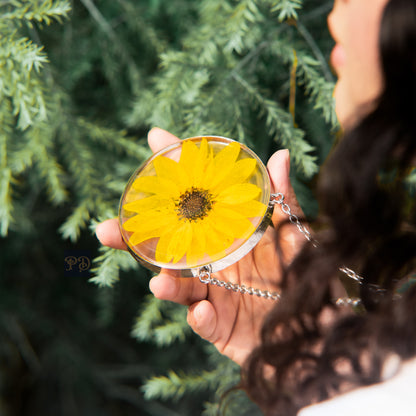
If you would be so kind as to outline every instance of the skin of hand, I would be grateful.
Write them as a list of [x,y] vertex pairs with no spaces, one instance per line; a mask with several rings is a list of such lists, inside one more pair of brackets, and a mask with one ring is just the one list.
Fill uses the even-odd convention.
[[[164,269],[158,275],[152,278],[149,285],[152,292],[157,298],[183,304],[188,306],[187,321],[195,333],[215,345],[219,352],[227,356],[241,366],[251,352],[260,342],[260,331],[264,317],[273,306],[274,301],[247,294],[243,295],[220,287],[203,284],[197,278],[185,278],[175,277],[174,272]],[[263,237],[253,250],[238,262],[219,272],[211,274],[213,277],[233,283],[242,284],[263,290],[277,291],[281,275],[281,266],[288,263],[298,252],[305,240],[294,225],[284,225],[277,233],[278,225],[288,220],[287,215],[282,212],[279,206],[275,206],[272,218],[274,227],[268,227]],[[289,151],[280,149],[271,157],[267,165],[273,192],[282,192],[285,196],[285,202],[289,204],[294,214],[301,217],[303,214],[298,204],[289,180]],[[126,249],[126,244],[122,240],[117,219],[110,219],[98,225],[96,231],[97,236],[102,244],[118,249]],[[180,140],[170,133],[159,128],[153,128],[148,135],[149,146],[154,153]]]

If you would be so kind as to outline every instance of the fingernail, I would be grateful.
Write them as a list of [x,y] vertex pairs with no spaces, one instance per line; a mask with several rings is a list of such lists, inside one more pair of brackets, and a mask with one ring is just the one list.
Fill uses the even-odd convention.
[[95,230],[95,234],[98,240],[101,242],[101,238],[100,236],[102,227],[102,223],[100,223],[96,226]]

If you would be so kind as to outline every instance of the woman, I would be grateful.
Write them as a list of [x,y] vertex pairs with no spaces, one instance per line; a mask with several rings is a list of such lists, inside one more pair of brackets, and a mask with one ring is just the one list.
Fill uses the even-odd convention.
[[[243,386],[267,415],[347,414],[344,410],[370,414],[379,401],[385,410],[410,401],[406,394],[399,399],[384,393],[373,403],[359,401],[358,393],[371,400],[374,390],[362,389],[300,411],[304,407],[354,389],[387,379],[402,368],[404,372],[382,385],[388,391],[393,391],[394,383],[402,385],[404,375],[416,378],[416,325],[416,289],[412,286],[398,298],[396,290],[416,269],[415,203],[404,191],[404,178],[415,162],[416,151],[415,110],[416,86],[416,0],[336,0],[329,18],[329,27],[336,44],[330,60],[338,75],[335,93],[337,115],[346,133],[321,174],[319,189],[321,212],[316,228],[323,230],[316,234],[317,246],[307,243],[295,227],[286,224],[286,217],[276,207],[272,218],[275,228],[270,227],[256,248],[238,263],[215,275],[219,279],[264,289],[281,291],[281,300],[274,306],[272,302],[204,285],[194,279],[177,279],[165,271],[151,280],[150,288],[157,297],[189,305],[188,321],[195,332],[215,345],[218,350],[243,366]],[[288,178],[289,168],[287,151],[278,151],[267,163],[273,189],[284,194],[295,215],[302,216]],[[348,307],[337,306],[336,300],[339,296],[340,265],[355,269],[353,276],[359,283],[362,311],[356,314]],[[110,220],[97,227],[97,234],[102,243],[117,248],[124,248],[116,221]],[[179,139],[162,130],[154,129],[149,132],[149,144],[155,152]],[[415,410],[405,406],[402,414],[413,414]]]

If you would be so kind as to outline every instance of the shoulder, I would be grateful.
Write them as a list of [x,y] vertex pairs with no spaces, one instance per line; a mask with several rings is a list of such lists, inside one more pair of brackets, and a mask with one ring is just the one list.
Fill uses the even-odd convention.
[[387,381],[372,386],[360,388],[356,390],[318,404],[306,407],[299,412],[297,416],[351,416],[352,414],[361,415],[364,409],[366,416],[380,416],[397,414],[403,416],[414,416],[416,412],[416,399],[414,390],[414,386],[416,381],[416,359],[412,359],[404,364],[396,375]]

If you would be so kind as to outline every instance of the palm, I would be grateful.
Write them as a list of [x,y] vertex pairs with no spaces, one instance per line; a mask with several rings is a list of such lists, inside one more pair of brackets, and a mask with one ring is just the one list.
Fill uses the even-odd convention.
[[[215,315],[215,323],[210,332],[200,334],[214,344],[219,351],[241,365],[247,356],[259,342],[260,328],[265,316],[275,304],[274,300],[266,299],[253,295],[246,294],[242,295],[220,287],[210,285],[206,286],[206,301],[211,304]],[[228,282],[263,290],[278,291],[281,277],[281,260],[278,255],[277,244],[277,234],[273,228],[269,227],[262,239],[252,251],[238,262],[224,270],[213,274],[212,277]],[[284,255],[288,261],[297,250],[300,243],[298,236],[294,234],[295,230],[291,227],[279,233],[279,243],[284,251]],[[192,319],[189,324],[193,324]]]
[[[217,287],[209,286],[207,300],[211,302],[215,310],[217,318],[217,326],[213,334],[214,338],[210,340],[221,353],[229,357],[238,363],[242,363],[259,340],[260,327],[264,317],[273,306],[275,301],[258,297],[254,295],[242,295]],[[276,249],[273,229],[269,228],[268,232],[254,250],[237,263],[220,272],[213,275],[219,279],[263,290],[277,291],[280,265],[276,253]]]

